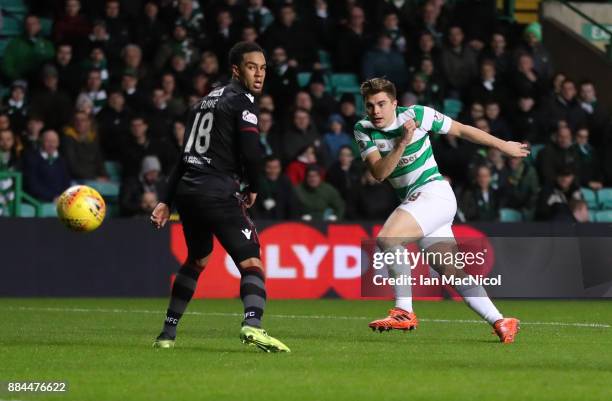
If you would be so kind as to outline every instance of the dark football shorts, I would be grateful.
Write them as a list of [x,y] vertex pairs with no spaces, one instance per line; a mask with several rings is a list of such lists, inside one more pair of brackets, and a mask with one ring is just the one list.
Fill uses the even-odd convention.
[[189,259],[202,259],[213,251],[213,233],[232,258],[237,267],[241,261],[254,257],[260,258],[260,246],[255,226],[246,211],[246,207],[238,194],[222,197],[207,197],[194,193],[190,194],[177,194],[175,201],[183,226],[184,235],[188,249]]

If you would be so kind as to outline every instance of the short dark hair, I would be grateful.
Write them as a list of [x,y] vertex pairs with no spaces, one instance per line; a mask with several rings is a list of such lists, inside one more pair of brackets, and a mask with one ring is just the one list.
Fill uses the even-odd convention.
[[229,62],[230,66],[234,65],[239,66],[243,59],[244,54],[254,52],[258,52],[265,53],[261,46],[256,43],[242,41],[237,43],[230,49],[229,54]]
[[396,99],[397,95],[395,85],[390,81],[384,78],[372,78],[367,80],[361,84],[360,89],[361,95],[365,98],[368,96],[374,95],[380,92],[386,92],[392,100]]

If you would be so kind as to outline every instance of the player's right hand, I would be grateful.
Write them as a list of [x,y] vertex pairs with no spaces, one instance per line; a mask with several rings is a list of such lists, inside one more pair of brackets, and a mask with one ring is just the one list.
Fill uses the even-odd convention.
[[158,229],[162,228],[166,224],[169,219],[170,213],[169,207],[165,203],[159,202],[153,211],[150,218],[152,223],[154,227]]
[[411,143],[414,132],[417,127],[415,121],[412,119],[407,120],[403,125],[403,134],[402,138],[400,142],[401,145],[406,146],[410,144]]

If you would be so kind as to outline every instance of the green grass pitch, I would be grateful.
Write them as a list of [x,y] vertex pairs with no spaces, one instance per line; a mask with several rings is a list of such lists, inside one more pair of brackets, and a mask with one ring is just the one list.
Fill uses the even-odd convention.
[[151,345],[161,326],[166,304],[166,299],[0,299],[3,321],[0,339],[0,381],[20,381],[65,380],[69,382],[68,392],[59,394],[9,393],[0,389],[0,400],[150,401],[155,400],[185,401],[206,400],[302,400],[306,401],[327,400],[608,400],[612,399],[612,303],[603,301],[498,301],[501,312],[522,319],[522,329],[515,344],[500,344],[487,325],[478,322],[476,315],[460,302],[417,302],[415,306],[422,325],[416,331],[376,333],[367,328],[368,321],[385,314],[391,302],[326,300],[269,302],[264,322],[270,334],[286,342],[293,349],[291,354],[268,354],[241,344],[238,339],[241,306],[239,300],[195,300],[179,326],[178,346],[172,350],[154,350]]

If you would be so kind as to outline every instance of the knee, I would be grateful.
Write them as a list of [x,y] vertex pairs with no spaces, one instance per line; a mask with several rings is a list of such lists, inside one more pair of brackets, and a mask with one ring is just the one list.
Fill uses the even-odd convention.
[[402,247],[405,245],[403,239],[394,237],[388,237],[383,234],[379,233],[376,239],[376,244],[378,248],[384,251],[392,249],[396,247]]
[[260,258],[252,257],[239,262],[239,270],[242,276],[247,272],[253,272],[263,277],[264,277],[264,273],[263,264]]
[[207,263],[210,257],[210,255],[208,255],[202,258],[195,258],[189,257],[186,262],[185,265],[190,267],[191,268],[200,272],[202,272],[206,266]]

